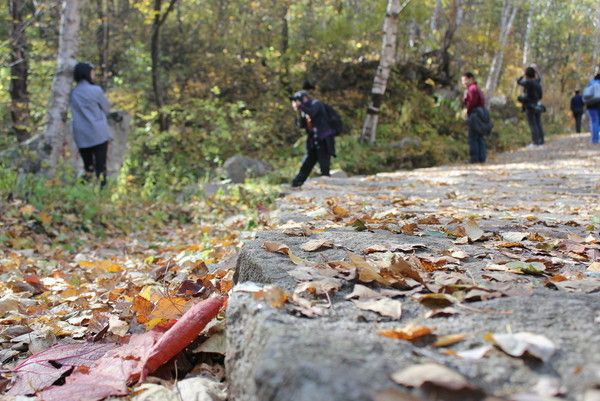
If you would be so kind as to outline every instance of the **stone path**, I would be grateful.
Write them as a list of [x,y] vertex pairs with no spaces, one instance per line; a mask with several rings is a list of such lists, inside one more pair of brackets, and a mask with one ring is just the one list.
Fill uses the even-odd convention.
[[[283,197],[273,217],[273,231],[261,232],[242,249],[237,268],[237,284],[229,301],[226,364],[231,400],[250,401],[480,400],[600,400],[600,275],[594,262],[600,261],[600,149],[587,145],[587,136],[559,137],[542,148],[502,154],[486,165],[460,165],[348,178],[320,178],[309,181],[302,189]],[[461,374],[476,389],[450,390],[448,385],[427,383],[410,388],[391,379],[394,373],[413,365],[434,362]],[[557,349],[545,361],[530,355],[511,357],[490,339],[490,333],[511,334],[527,332],[545,336]],[[403,304],[400,319],[359,308],[346,297],[359,282]],[[367,269],[356,258],[377,269],[390,265],[392,258],[405,260],[418,275],[380,285],[360,277]],[[308,281],[330,280],[340,286],[319,295],[320,286],[298,294],[322,312],[321,316],[307,317],[311,309],[293,297],[294,290]],[[410,324],[428,327],[433,333],[410,342],[379,335],[380,330],[403,328]],[[310,253],[299,248],[309,240],[328,240],[335,246]],[[464,334],[464,340],[444,348],[432,344],[445,335]],[[290,221],[310,226],[309,237],[287,235],[290,231]],[[264,249],[265,240],[287,245],[293,257]],[[488,345],[490,349],[482,358],[466,359],[460,352]],[[358,278],[340,278],[340,266],[358,272]],[[516,274],[533,266],[538,274]],[[285,292],[290,300],[281,303]]]

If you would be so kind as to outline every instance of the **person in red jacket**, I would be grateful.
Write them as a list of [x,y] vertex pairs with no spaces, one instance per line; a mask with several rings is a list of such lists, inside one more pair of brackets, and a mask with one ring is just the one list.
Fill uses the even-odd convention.
[[463,101],[465,107],[467,111],[468,140],[470,151],[470,163],[484,163],[486,160],[486,143],[483,135],[474,128],[474,124],[472,122],[473,114],[477,108],[485,108],[485,101],[483,93],[479,88],[475,79],[474,74],[470,72],[467,72],[462,75],[461,80],[466,89]]

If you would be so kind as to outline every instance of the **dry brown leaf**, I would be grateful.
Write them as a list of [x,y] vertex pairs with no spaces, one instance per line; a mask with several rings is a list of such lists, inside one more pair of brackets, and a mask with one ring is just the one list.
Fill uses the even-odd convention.
[[466,334],[462,333],[460,334],[455,334],[442,336],[437,338],[437,339],[433,344],[433,346],[438,347],[444,347],[448,346],[453,345],[464,340],[467,336]]
[[416,295],[416,300],[425,306],[433,309],[446,307],[456,303],[458,303],[458,299],[448,294],[432,293],[433,294]]
[[375,266],[370,263],[365,259],[353,253],[348,253],[348,257],[352,265],[357,269],[358,275],[358,281],[365,283],[369,283],[374,281],[383,285],[387,285],[390,283],[384,279],[380,273],[379,268]]
[[439,219],[434,215],[429,215],[428,217],[422,218],[417,221],[419,223],[417,224],[430,225],[437,225],[441,224]]
[[392,374],[392,380],[399,384],[409,387],[420,387],[426,384],[431,384],[449,390],[455,390],[455,391],[468,389],[469,391],[476,388],[470,383],[459,373],[444,366],[434,363],[425,363],[418,365],[414,365],[396,372]]
[[404,327],[387,330],[380,330],[378,334],[385,337],[396,339],[412,341],[424,336],[431,334],[433,332],[431,328],[425,326],[421,326],[415,325],[411,323]]
[[390,317],[394,319],[399,319],[401,316],[401,303],[402,302],[386,298],[384,299],[359,301],[355,300],[353,301],[356,307],[360,309],[365,310],[376,312],[383,316]]
[[265,241],[262,246],[263,248],[269,252],[278,253],[285,255],[288,255],[290,251],[289,252],[289,247],[284,244],[273,241]]
[[408,223],[403,225],[402,225],[400,229],[403,234],[408,235],[413,235],[416,229],[417,230],[418,229],[418,225],[414,223]]
[[410,264],[404,259],[400,257],[394,256],[392,259],[390,266],[385,269],[389,270],[394,276],[406,278],[410,278],[422,284],[424,281],[419,271]]
[[312,252],[316,251],[320,249],[328,248],[332,248],[334,246],[332,241],[325,239],[320,239],[316,240],[312,240],[305,243],[300,246],[301,249],[307,252]]

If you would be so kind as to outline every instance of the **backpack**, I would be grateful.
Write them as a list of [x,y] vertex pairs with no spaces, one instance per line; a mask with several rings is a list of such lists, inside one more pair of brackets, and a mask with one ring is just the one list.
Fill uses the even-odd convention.
[[583,100],[586,105],[589,106],[600,104],[600,81],[594,81],[592,84],[584,88],[582,95]]
[[326,103],[323,103],[324,108],[327,116],[328,125],[335,131],[334,135],[339,135],[345,132],[345,127],[342,120],[341,116],[339,114],[333,107]]

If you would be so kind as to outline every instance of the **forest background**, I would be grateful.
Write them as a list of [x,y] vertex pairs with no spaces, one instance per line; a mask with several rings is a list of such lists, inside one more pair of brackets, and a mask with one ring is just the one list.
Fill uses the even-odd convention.
[[[573,91],[585,85],[597,67],[600,54],[600,11],[595,0],[416,0],[406,3],[398,17],[396,49],[383,102],[375,144],[358,141],[382,47],[382,26],[389,2],[358,0],[117,0],[71,1],[6,0],[0,14],[0,152],[44,130],[57,61],[61,14],[66,3],[77,3],[81,26],[75,39],[79,45],[77,59],[92,62],[115,110],[124,110],[134,118],[125,165],[104,194],[79,183],[65,166],[50,181],[45,175],[20,173],[6,163],[0,168],[0,191],[6,211],[12,201],[22,208],[26,204],[59,222],[70,210],[86,221],[102,222],[105,227],[113,214],[140,216],[149,208],[139,208],[140,202],[154,205],[153,222],[174,218],[189,219],[189,214],[171,210],[197,184],[220,178],[224,160],[239,153],[269,162],[276,168],[268,177],[239,187],[233,198],[251,209],[273,199],[275,192],[269,185],[290,181],[304,150],[304,134],[296,129],[288,95],[308,84],[314,95],[338,108],[348,128],[338,139],[338,156],[333,165],[353,175],[463,161],[467,158],[466,132],[461,100],[460,74],[473,70],[489,101],[495,125],[489,144],[493,151],[507,150],[529,143],[529,134],[516,99],[521,90],[514,82],[525,66],[535,62],[543,77],[546,130],[551,134],[567,132],[571,123],[568,101]],[[129,218],[122,228],[131,228]]]

